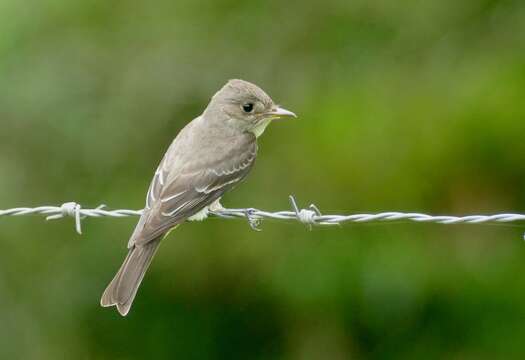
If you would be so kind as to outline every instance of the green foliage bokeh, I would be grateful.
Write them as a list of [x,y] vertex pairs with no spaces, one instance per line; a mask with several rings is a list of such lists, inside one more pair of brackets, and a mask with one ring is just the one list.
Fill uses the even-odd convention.
[[[355,213],[393,210],[448,214],[525,212],[525,2],[517,0],[439,1],[166,1],[43,0],[38,2],[0,1],[0,209],[77,201],[87,207],[105,203],[114,208],[141,208],[151,175],[170,141],[184,125],[203,110],[211,95],[231,77],[256,82],[281,104],[299,114],[299,120],[272,124],[260,140],[258,163],[247,181],[224,199],[225,206],[281,210],[289,207],[287,196],[293,193],[303,206],[313,202],[327,213]],[[136,219],[87,219],[82,238],[74,233],[72,219],[46,223],[40,218],[0,218],[0,358],[51,359],[135,359],[172,357],[198,359],[343,359],[347,358],[408,359],[466,359],[523,358],[525,330],[525,251],[522,226],[389,224],[352,224],[337,228],[316,228],[310,232],[297,223],[263,222],[263,232],[253,232],[244,221],[211,220],[180,226],[162,246],[147,275],[129,317],[123,319],[112,309],[99,308],[99,297],[124,257],[126,243]]]

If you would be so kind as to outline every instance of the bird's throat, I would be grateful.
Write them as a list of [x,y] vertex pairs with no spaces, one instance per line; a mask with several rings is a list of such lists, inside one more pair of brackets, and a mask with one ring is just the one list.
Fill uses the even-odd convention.
[[251,131],[257,138],[263,134],[266,128],[271,122],[274,119],[272,118],[268,118],[260,121]]

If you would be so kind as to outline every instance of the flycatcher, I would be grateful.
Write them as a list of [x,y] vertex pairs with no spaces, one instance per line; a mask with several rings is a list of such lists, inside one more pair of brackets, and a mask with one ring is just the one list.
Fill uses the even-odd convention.
[[143,277],[161,241],[169,231],[186,220],[201,220],[207,217],[209,210],[221,209],[219,201],[222,195],[233,188],[247,176],[254,164],[257,153],[257,138],[261,135],[272,120],[283,117],[297,117],[294,113],[277,106],[265,92],[254,84],[241,80],[231,80],[213,96],[202,115],[194,119],[181,130],[168,149],[154,175],[147,194],[145,208],[128,243],[128,253],[119,270],[102,295],[101,305],[106,307],[115,305],[121,315],[125,316],[129,311]]

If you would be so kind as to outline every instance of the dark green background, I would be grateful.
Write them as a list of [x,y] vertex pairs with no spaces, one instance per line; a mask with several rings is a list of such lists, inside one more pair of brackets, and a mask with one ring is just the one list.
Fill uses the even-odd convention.
[[[288,210],[288,194],[295,194],[303,207],[314,201],[325,213],[354,213],[393,210],[448,214],[525,212],[525,3],[521,1],[220,1],[0,1],[0,208],[61,203],[74,200],[89,208],[104,203],[113,208],[141,208],[151,175],[171,140],[184,125],[203,110],[212,94],[231,78],[243,78],[262,86],[276,101],[299,114],[300,119],[272,125],[261,138],[259,162],[247,181],[224,199],[225,206]],[[198,359],[338,359],[351,358],[404,359],[522,359],[525,355],[525,247],[522,226],[417,224],[413,223],[354,224],[308,231],[298,223],[266,221],[258,234],[242,220],[213,220],[181,226],[160,249],[127,319],[99,306],[100,295],[120,264],[136,218],[85,220],[83,237],[75,234],[72,219],[46,223],[41,217],[0,218],[0,359],[138,359],[171,357]]]

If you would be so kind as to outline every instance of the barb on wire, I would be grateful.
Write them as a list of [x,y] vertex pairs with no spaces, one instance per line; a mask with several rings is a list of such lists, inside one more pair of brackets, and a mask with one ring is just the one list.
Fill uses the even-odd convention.
[[289,199],[293,209],[298,220],[308,226],[309,230],[312,230],[312,227],[315,223],[315,216],[322,216],[320,211],[315,204],[311,204],[308,209],[299,209],[296,202],[294,197],[290,194]]
[[[451,215],[437,216],[419,213],[385,212],[374,214],[328,215],[322,214],[318,208],[313,203],[307,208],[299,209],[294,197],[290,196],[292,211],[284,211],[270,212],[252,208],[242,209],[223,209],[209,212],[213,216],[226,219],[243,218],[247,220],[251,228],[257,231],[261,230],[259,226],[263,219],[286,220],[294,220],[306,225],[310,230],[314,226],[324,226],[339,225],[346,222],[380,222],[404,220],[416,222],[426,222],[442,224],[452,224],[465,223],[469,224],[494,223],[525,222],[525,215],[509,213],[488,215],[449,216]],[[119,217],[138,216],[142,214],[142,210],[131,210],[125,209],[107,210],[103,204],[93,209],[84,209],[76,202],[68,202],[58,206],[43,206],[32,208],[14,208],[0,211],[0,216],[44,215],[48,221],[72,216],[75,220],[75,226],[77,233],[82,234],[81,221],[88,217]]]
[[59,206],[43,206],[32,208],[25,207],[0,210],[0,216],[13,216],[36,215],[42,215],[46,216],[46,220],[51,220],[60,219],[66,217],[75,217],[75,226],[77,233],[82,234],[81,227],[81,220],[87,217],[119,217],[138,216],[142,214],[142,210],[129,210],[125,209],[109,210],[105,210],[106,205],[101,205],[93,209],[84,209],[78,204],[74,202],[67,202]]

